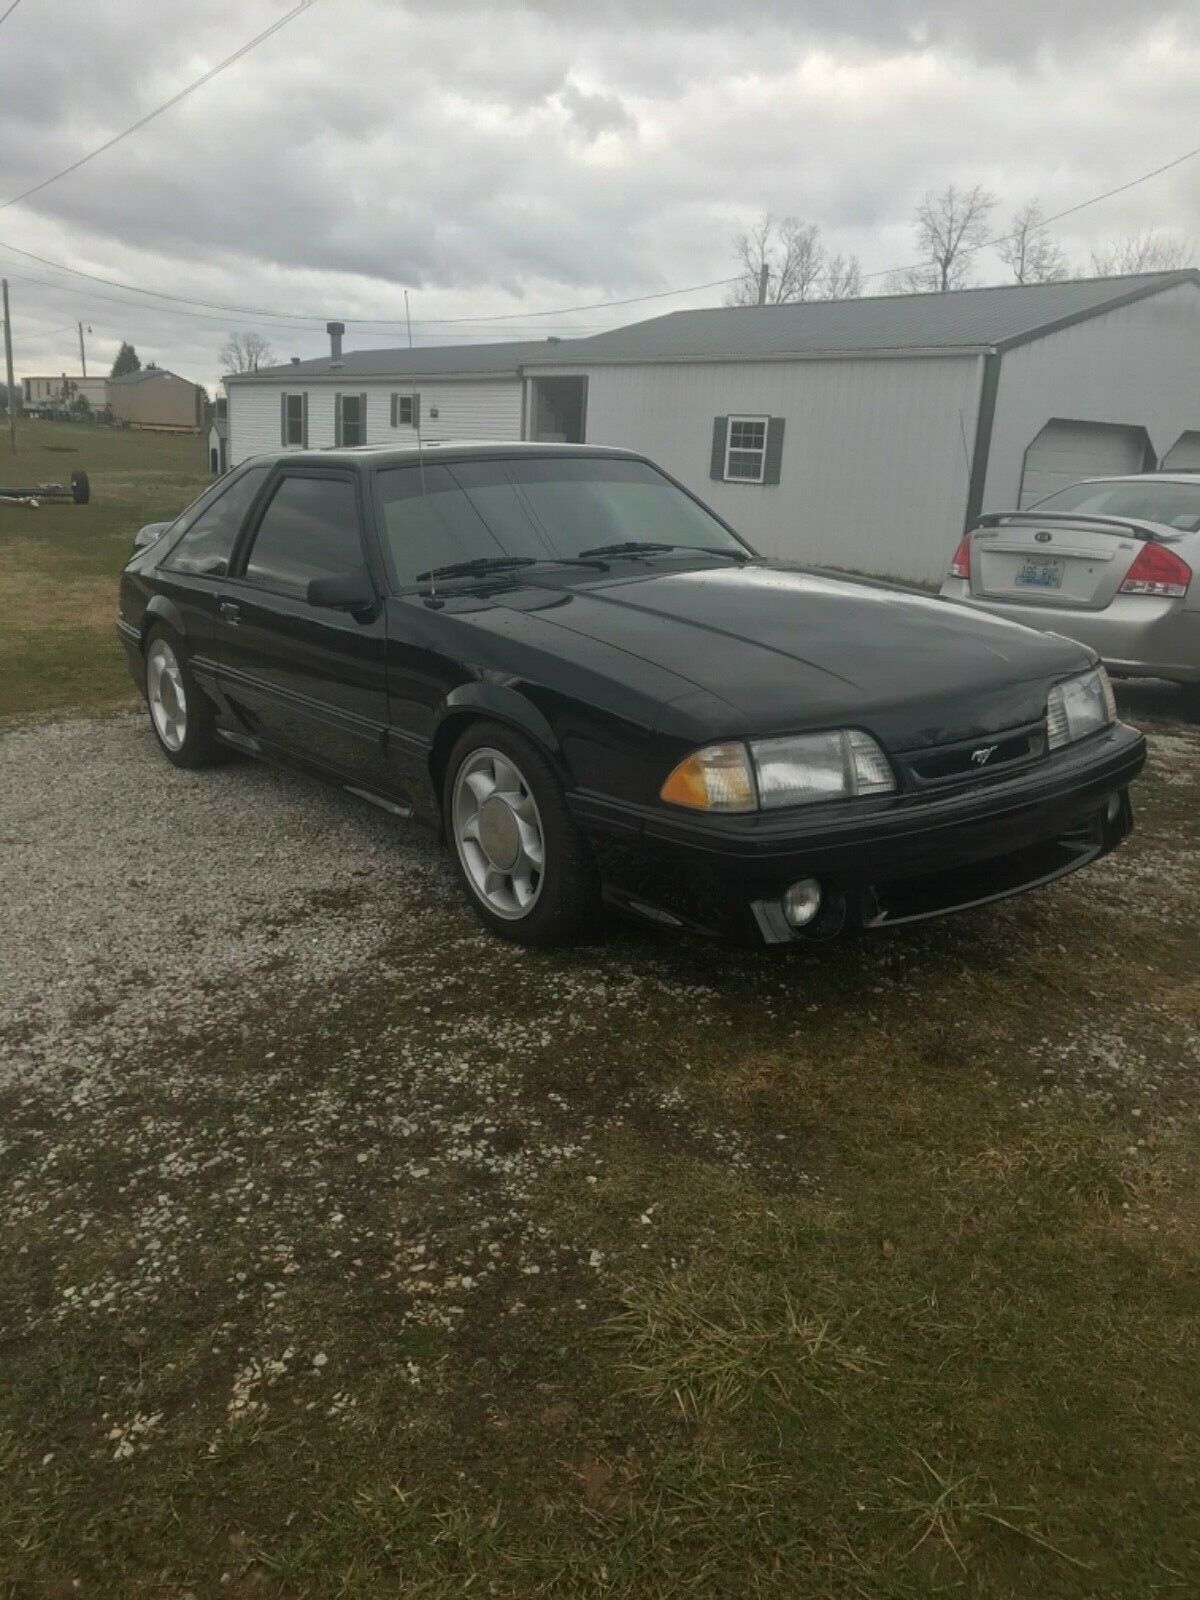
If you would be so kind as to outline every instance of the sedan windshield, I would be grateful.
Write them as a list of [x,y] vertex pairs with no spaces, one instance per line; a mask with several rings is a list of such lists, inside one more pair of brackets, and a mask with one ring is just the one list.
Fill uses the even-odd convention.
[[747,548],[699,504],[647,463],[619,458],[556,456],[446,463],[431,462],[381,470],[376,478],[381,523],[395,586],[409,588],[434,569],[486,562],[495,571],[494,557],[526,558],[514,566],[576,559],[598,549],[610,554],[696,553],[747,555]]
[[1071,512],[1148,520],[1183,531],[1200,530],[1200,480],[1193,484],[1147,479],[1085,482],[1073,485],[1036,503],[1032,509],[1066,513]]

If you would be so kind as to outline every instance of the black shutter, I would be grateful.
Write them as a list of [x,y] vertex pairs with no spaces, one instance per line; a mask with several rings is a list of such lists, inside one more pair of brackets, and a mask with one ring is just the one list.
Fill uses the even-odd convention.
[[335,447],[340,447],[342,443],[342,397],[339,392],[335,397]]
[[765,484],[779,484],[780,480],[785,423],[785,419],[773,417],[768,420],[763,482]]
[[725,475],[725,462],[729,417],[719,416],[714,419],[713,429],[710,477],[716,480],[723,480]]
[[390,397],[390,425],[394,430],[398,425],[398,411],[399,397],[396,393],[392,393]]
[[364,392],[359,395],[360,413],[359,444],[364,446],[367,442],[367,394]]
[[302,395],[301,431],[302,437],[302,447],[307,449],[309,444],[308,435],[308,393],[306,390]]
[[281,445],[286,447],[288,443],[287,432],[287,393],[281,394]]
[[420,424],[420,394],[414,393],[412,399],[412,425],[419,430]]

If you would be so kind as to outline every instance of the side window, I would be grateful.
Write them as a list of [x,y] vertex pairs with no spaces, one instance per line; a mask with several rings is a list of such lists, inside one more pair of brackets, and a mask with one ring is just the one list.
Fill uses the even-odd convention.
[[420,396],[415,393],[392,393],[391,398],[391,424],[392,428],[403,427],[418,427],[420,418]]
[[357,447],[366,444],[366,394],[339,394],[335,398],[335,442],[338,447]]
[[364,565],[355,488],[349,480],[286,475],[279,483],[263,515],[249,552],[244,578],[281,593],[304,597],[310,579],[345,573]]
[[297,393],[286,393],[281,396],[281,442],[283,446],[307,448],[308,442],[308,396],[306,391]]
[[777,417],[733,415],[714,418],[710,475],[714,480],[751,484],[773,485],[780,482],[785,419]]
[[192,523],[161,565],[170,570],[214,577],[225,576],[235,541],[252,502],[264,483],[270,467],[263,465],[249,468],[232,482]]

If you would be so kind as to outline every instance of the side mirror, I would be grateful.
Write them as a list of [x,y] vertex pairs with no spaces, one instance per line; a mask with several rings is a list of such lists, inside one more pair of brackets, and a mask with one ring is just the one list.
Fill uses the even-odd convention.
[[313,606],[353,612],[372,608],[376,603],[377,597],[374,585],[366,569],[360,567],[345,573],[310,579],[306,593],[307,603]]
[[141,550],[152,544],[171,526],[170,522],[161,521],[145,525],[137,532],[134,542],[134,552]]

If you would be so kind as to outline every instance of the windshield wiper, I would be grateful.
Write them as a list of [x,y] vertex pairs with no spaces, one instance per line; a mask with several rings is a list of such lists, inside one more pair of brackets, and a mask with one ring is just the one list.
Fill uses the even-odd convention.
[[496,556],[478,558],[445,565],[417,574],[414,581],[442,580],[456,577],[483,576],[518,570],[541,564],[560,565],[582,565],[601,570],[607,570],[607,565],[603,560],[580,557],[568,557]]
[[515,569],[535,564],[536,557],[498,556],[471,559],[444,565],[416,574],[416,581],[478,575]]
[[676,543],[641,541],[625,541],[587,549],[581,552],[581,557],[593,557],[666,553],[672,551],[689,551],[728,558],[740,563],[751,560],[750,552],[716,547],[699,547]]

